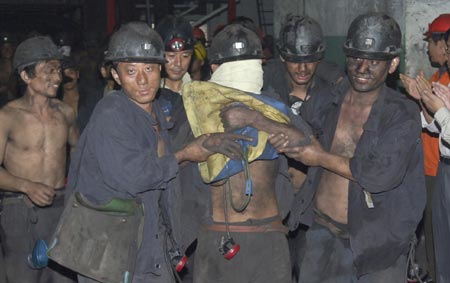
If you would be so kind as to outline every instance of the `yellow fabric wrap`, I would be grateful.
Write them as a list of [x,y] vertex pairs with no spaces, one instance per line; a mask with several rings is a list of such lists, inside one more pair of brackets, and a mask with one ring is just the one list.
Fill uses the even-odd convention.
[[[220,110],[231,103],[239,102],[251,108],[260,112],[269,119],[286,124],[289,123],[289,117],[275,108],[239,90],[222,86],[211,82],[193,81],[183,86],[183,100],[188,120],[195,137],[209,133],[224,132],[224,128],[219,116]],[[209,157],[207,161],[199,163],[199,167],[201,175],[204,181],[208,183],[213,181],[223,169],[229,160],[225,155],[216,153]],[[259,130],[258,135],[258,145],[248,147],[248,161],[250,162],[258,158],[264,150],[269,135],[265,132]]]

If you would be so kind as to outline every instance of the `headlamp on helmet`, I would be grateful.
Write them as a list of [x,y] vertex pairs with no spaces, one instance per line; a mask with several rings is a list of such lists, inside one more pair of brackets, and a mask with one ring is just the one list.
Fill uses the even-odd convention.
[[325,45],[322,30],[318,22],[307,16],[302,16],[288,15],[285,22],[281,28],[279,37],[278,48],[283,59],[289,62],[314,62],[319,61],[324,57]]
[[239,24],[229,24],[215,36],[212,41],[208,56],[210,63],[215,64],[219,64],[232,61],[255,59],[263,59],[261,41],[255,32]]
[[351,23],[347,35],[347,39],[343,47],[343,51],[347,56],[361,58],[376,60],[388,60],[400,55],[401,49],[401,41],[402,37],[400,28],[398,24],[394,19],[387,15],[382,13],[368,13],[359,16]]
[[193,34],[192,27],[188,22],[181,18],[172,16],[168,16],[163,19],[156,29],[162,38],[164,42],[164,47],[165,51],[171,52],[175,52],[187,50],[193,50],[195,42]]

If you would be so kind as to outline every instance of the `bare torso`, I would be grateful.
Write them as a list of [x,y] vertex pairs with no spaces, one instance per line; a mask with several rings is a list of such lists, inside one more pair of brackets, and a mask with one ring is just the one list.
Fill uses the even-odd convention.
[[[335,134],[330,152],[334,154],[349,158],[353,157],[356,146],[363,132],[363,126],[366,122],[370,112],[372,104],[366,104],[355,101],[351,101],[351,96],[347,94],[341,107],[341,111],[339,117]],[[330,217],[334,220],[340,223],[347,224],[348,220],[348,193],[349,179],[343,177],[330,171],[324,170],[319,184],[316,196],[316,208]]]
[[[278,209],[275,191],[275,187],[276,177],[278,173],[279,160],[257,160],[250,164],[251,177],[253,184],[253,194],[247,208],[242,212],[237,212],[231,207],[228,189],[229,191],[228,183],[218,186],[211,186],[213,214],[213,220],[219,222],[225,222],[224,211],[224,189],[226,191],[228,223],[241,222],[251,219],[261,219],[271,217],[278,215]],[[245,192],[245,183],[246,181],[245,174],[242,172],[230,178],[231,182],[233,201],[236,207],[244,203],[246,197]]]
[[71,106],[75,113],[77,115],[79,100],[79,94],[78,89],[73,89],[75,90],[66,91],[64,92],[64,96],[63,101],[70,106]]
[[59,101],[53,100],[45,111],[39,113],[31,109],[27,104],[23,98],[10,102],[2,111],[8,118],[9,127],[3,161],[3,165],[8,172],[15,176],[35,182],[44,184],[56,188],[64,187],[66,155],[66,151],[69,135],[70,122],[68,106],[63,104]]

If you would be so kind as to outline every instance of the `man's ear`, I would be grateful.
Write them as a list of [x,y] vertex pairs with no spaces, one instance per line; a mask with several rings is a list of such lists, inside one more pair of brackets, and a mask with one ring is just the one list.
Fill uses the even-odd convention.
[[392,59],[389,67],[389,72],[388,70],[389,74],[390,74],[394,73],[398,66],[400,62],[400,58],[398,57],[394,57],[396,58]]
[[214,73],[220,65],[218,64],[211,64],[211,69],[212,73]]
[[111,68],[111,73],[113,77],[113,78],[116,82],[118,85],[122,85],[121,84],[120,78],[117,72],[114,68]]
[[20,75],[21,78],[27,85],[31,79],[29,77],[25,70],[22,70],[19,75]]
[[100,69],[101,74],[103,78],[107,78],[108,77],[107,70],[108,72],[107,68],[106,68],[103,66],[101,66]]

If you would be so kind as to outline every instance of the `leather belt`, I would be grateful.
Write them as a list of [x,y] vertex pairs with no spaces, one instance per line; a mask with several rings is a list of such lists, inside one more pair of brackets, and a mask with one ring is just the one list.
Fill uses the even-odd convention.
[[[7,192],[4,191],[0,198],[2,201],[4,205],[11,204],[15,204],[24,200],[25,195],[23,193]],[[54,201],[60,199],[64,200],[65,192],[66,194],[66,188],[62,187],[60,188],[55,189],[55,194]],[[28,206],[33,206],[33,205],[30,200],[24,202],[27,203],[25,204],[29,203]]]
[[327,228],[331,233],[340,238],[345,239],[349,239],[349,234],[347,230],[340,227],[338,226],[347,226],[344,224],[338,223],[330,218],[330,217],[317,209],[314,209],[315,216],[314,217],[314,221],[319,224]]
[[[277,219],[269,223],[260,225],[238,225],[228,224],[228,232],[239,233],[255,233],[276,232],[281,232],[287,234],[290,229],[282,224],[281,220]],[[215,223],[211,225],[203,225],[202,227],[207,230],[221,232],[226,232],[227,228],[225,223]]]

